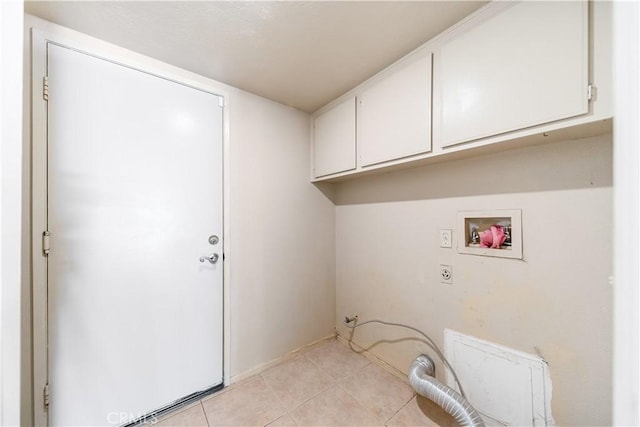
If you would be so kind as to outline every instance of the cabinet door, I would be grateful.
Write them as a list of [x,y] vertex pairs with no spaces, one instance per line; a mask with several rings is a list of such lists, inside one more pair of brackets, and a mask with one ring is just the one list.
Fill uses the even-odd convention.
[[314,178],[355,169],[356,165],[356,98],[352,97],[315,118],[314,123],[314,157],[313,161],[314,169]]
[[363,92],[360,98],[358,113],[358,147],[361,158],[361,165],[365,166],[431,151],[431,54],[409,63],[385,77]]
[[442,46],[439,56],[439,72],[436,78],[441,90],[441,119],[439,133],[441,145],[446,146],[588,113],[587,87],[588,83],[588,4],[583,1],[560,1],[556,2],[523,2],[512,5],[456,36]]

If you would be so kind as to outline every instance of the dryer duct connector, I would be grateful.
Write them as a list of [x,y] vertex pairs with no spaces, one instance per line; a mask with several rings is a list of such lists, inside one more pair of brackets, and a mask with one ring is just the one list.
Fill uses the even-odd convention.
[[485,427],[485,423],[476,409],[459,393],[450,387],[438,381],[435,377],[435,365],[432,359],[423,354],[415,359],[412,363],[408,375],[411,386],[418,394],[432,401],[453,417],[460,426]]

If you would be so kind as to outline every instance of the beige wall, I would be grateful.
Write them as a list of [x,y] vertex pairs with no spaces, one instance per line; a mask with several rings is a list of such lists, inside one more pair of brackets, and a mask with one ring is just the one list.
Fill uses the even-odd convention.
[[[349,336],[342,324],[343,316],[358,314],[361,321],[374,318],[409,324],[427,332],[442,347],[444,328],[449,328],[519,350],[535,354],[535,346],[549,363],[553,386],[553,415],[558,425],[611,425],[611,395],[612,293],[608,278],[612,273],[612,157],[611,134],[582,140],[556,143],[359,179],[339,184],[336,189],[337,303],[336,320],[340,334]],[[457,254],[455,250],[439,248],[438,229],[453,229],[455,241],[457,210],[522,209],[524,261]],[[412,359],[428,348],[417,340],[399,340],[412,334],[387,327],[372,325],[357,329],[354,340],[405,373]],[[453,265],[453,285],[439,284],[439,264]]]
[[231,373],[232,377],[256,368],[292,350],[333,333],[335,314],[335,226],[334,205],[321,191],[309,182],[309,115],[241,91],[232,92],[230,103],[230,186],[230,247],[229,260],[231,283]]
[[21,347],[24,341],[21,335],[21,271],[20,263],[21,253],[21,212],[22,190],[21,185],[22,163],[21,127],[22,115],[22,85],[19,81],[23,71],[21,62],[23,7],[23,1],[0,1],[0,249],[0,425],[20,425],[20,416],[21,370],[24,362],[21,357]]

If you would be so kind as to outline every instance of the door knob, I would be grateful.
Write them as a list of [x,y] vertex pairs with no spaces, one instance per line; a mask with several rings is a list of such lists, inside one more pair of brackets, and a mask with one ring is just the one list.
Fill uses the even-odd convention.
[[200,257],[199,261],[202,263],[206,260],[213,264],[217,263],[219,256],[217,253],[214,253],[207,256],[204,256]]

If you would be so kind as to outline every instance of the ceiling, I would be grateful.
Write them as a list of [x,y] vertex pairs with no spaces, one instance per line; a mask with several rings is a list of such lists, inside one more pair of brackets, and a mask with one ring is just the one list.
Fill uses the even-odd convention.
[[124,1],[25,1],[26,12],[143,54],[307,112],[312,112],[359,84],[486,3],[476,1]]

